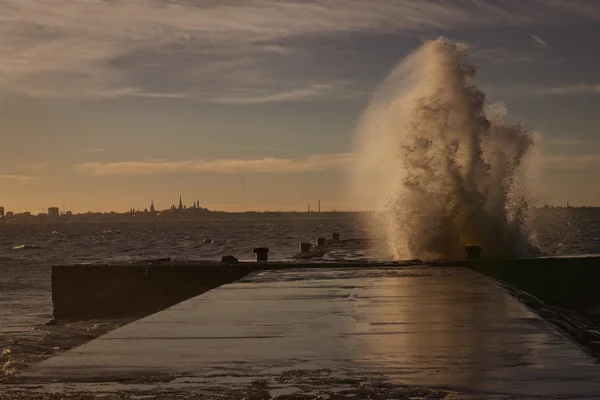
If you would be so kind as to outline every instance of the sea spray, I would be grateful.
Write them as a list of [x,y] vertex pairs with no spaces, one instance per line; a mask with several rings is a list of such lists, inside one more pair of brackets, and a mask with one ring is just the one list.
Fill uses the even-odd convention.
[[357,136],[358,165],[355,182],[355,199],[357,203],[377,211],[369,220],[371,235],[384,240],[395,258],[446,258],[465,257],[464,246],[475,244],[483,246],[484,256],[501,257],[525,256],[530,248],[527,219],[530,206],[526,165],[535,146],[536,134],[518,125],[507,124],[504,119],[506,112],[504,105],[485,106],[485,94],[472,83],[476,69],[466,61],[467,45],[441,38],[426,43],[397,66],[377,90],[363,116]]

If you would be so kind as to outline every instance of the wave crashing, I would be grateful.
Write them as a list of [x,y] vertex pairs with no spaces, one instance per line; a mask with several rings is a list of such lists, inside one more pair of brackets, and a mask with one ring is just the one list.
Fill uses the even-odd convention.
[[501,104],[486,106],[484,93],[472,82],[477,69],[467,62],[468,46],[441,38],[425,44],[396,66],[375,93],[361,120],[356,141],[358,161],[355,183],[355,201],[377,211],[368,220],[371,236],[383,237],[396,259],[421,258],[463,258],[465,246],[474,244],[483,246],[485,257],[519,257],[527,255],[532,248],[529,215],[531,203],[528,187],[528,174],[537,137],[535,133],[519,125],[505,123],[506,107]]

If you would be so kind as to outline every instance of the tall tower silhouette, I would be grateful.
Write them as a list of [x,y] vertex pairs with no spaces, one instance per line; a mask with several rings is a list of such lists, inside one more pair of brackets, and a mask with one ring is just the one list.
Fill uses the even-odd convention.
[[179,205],[178,209],[181,210],[183,209],[182,198],[182,197],[180,194]]
[[153,212],[155,211],[155,209],[154,205],[153,200],[151,202],[150,211]]

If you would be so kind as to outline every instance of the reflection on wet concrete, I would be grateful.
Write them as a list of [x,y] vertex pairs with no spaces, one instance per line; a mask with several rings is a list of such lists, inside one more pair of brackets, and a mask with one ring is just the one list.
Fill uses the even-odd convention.
[[115,391],[141,384],[164,390],[204,393],[237,393],[261,385],[270,397],[301,398],[296,396],[346,395],[379,397],[377,393],[394,393],[400,389],[427,398],[527,398],[533,396],[595,398],[600,391],[600,367],[579,348],[548,324],[531,313],[497,286],[473,272],[458,268],[411,267],[405,268],[264,271],[249,275],[240,282],[225,286],[123,327],[61,356],[49,359],[16,378],[11,390],[34,383],[49,389],[55,382],[74,391],[89,390],[93,381],[96,390]]

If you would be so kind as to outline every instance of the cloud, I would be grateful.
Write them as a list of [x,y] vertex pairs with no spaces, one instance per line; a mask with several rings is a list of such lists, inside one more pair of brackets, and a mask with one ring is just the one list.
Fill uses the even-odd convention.
[[531,93],[537,95],[577,95],[596,94],[600,94],[600,84],[591,84],[582,83],[578,84],[564,85],[556,86],[552,86],[533,89]]
[[594,95],[600,95],[600,84],[590,83],[577,83],[575,84],[553,85],[552,84],[548,85],[541,84],[537,85],[526,84],[516,85],[506,85],[498,86],[490,84],[486,84],[481,86],[486,93],[493,93],[497,96],[509,97],[512,96],[571,96]]
[[31,181],[39,179],[39,177],[26,175],[10,174],[0,174],[0,180],[9,180],[26,182],[27,181]]
[[339,85],[331,83],[326,84],[313,84],[305,88],[294,89],[272,94],[248,96],[249,95],[218,97],[212,101],[219,103],[230,104],[251,104],[277,102],[304,101],[318,99],[339,99],[345,97],[352,97],[351,93],[344,94],[344,92],[338,91]]
[[557,138],[555,139],[545,140],[544,143],[545,145],[554,146],[563,146],[567,147],[576,146],[585,146],[594,145],[594,143],[589,142],[589,141],[577,139],[561,138]]
[[97,176],[110,176],[121,175],[125,176],[156,175],[190,173],[222,173],[226,174],[237,173],[298,173],[331,170],[345,170],[350,169],[354,155],[346,153],[332,154],[316,155],[303,159],[281,158],[272,158],[250,159],[242,160],[236,159],[198,160],[172,161],[161,160],[153,161],[132,161],[109,163],[92,162],[74,165],[75,169],[79,172]]
[[[315,0],[311,1],[227,0],[218,1],[150,0],[109,1],[103,0],[0,0],[0,55],[0,93],[15,93],[36,97],[112,98],[120,97],[185,98],[240,104],[338,97],[348,98],[349,85],[335,91],[323,88],[340,72],[335,66],[317,61],[333,51],[323,44],[323,38],[336,38],[352,34],[384,34],[419,31],[435,37],[440,29],[513,26],[520,27],[550,26],[584,19],[600,21],[600,4],[567,0],[506,1],[476,0],[454,2],[435,0],[381,0],[374,6],[372,2],[361,0]],[[346,51],[357,51],[348,42]]]
[[474,48],[470,50],[470,55],[476,60],[487,61],[496,64],[502,64],[526,62],[534,61],[530,51],[504,47],[502,48]]
[[600,154],[583,154],[581,155],[575,154],[573,155],[548,155],[541,158],[542,168],[548,170],[600,170]]
[[[563,16],[566,20],[579,19],[596,21],[600,20],[600,5],[597,1],[581,0],[537,0],[536,5],[542,13],[547,10],[550,9],[558,15],[563,14]],[[539,17],[543,17],[541,13]]]
[[45,170],[51,165],[47,162],[35,162],[37,163],[32,163],[24,166],[23,169],[29,172],[40,172]]
[[256,150],[268,151],[285,152],[295,152],[295,150],[289,149],[276,148],[266,147],[246,146],[238,145],[216,144],[214,145],[218,147],[231,148],[239,149]]
[[539,46],[546,49],[551,49],[551,47],[548,43],[538,36],[532,34],[530,36],[535,43]]

